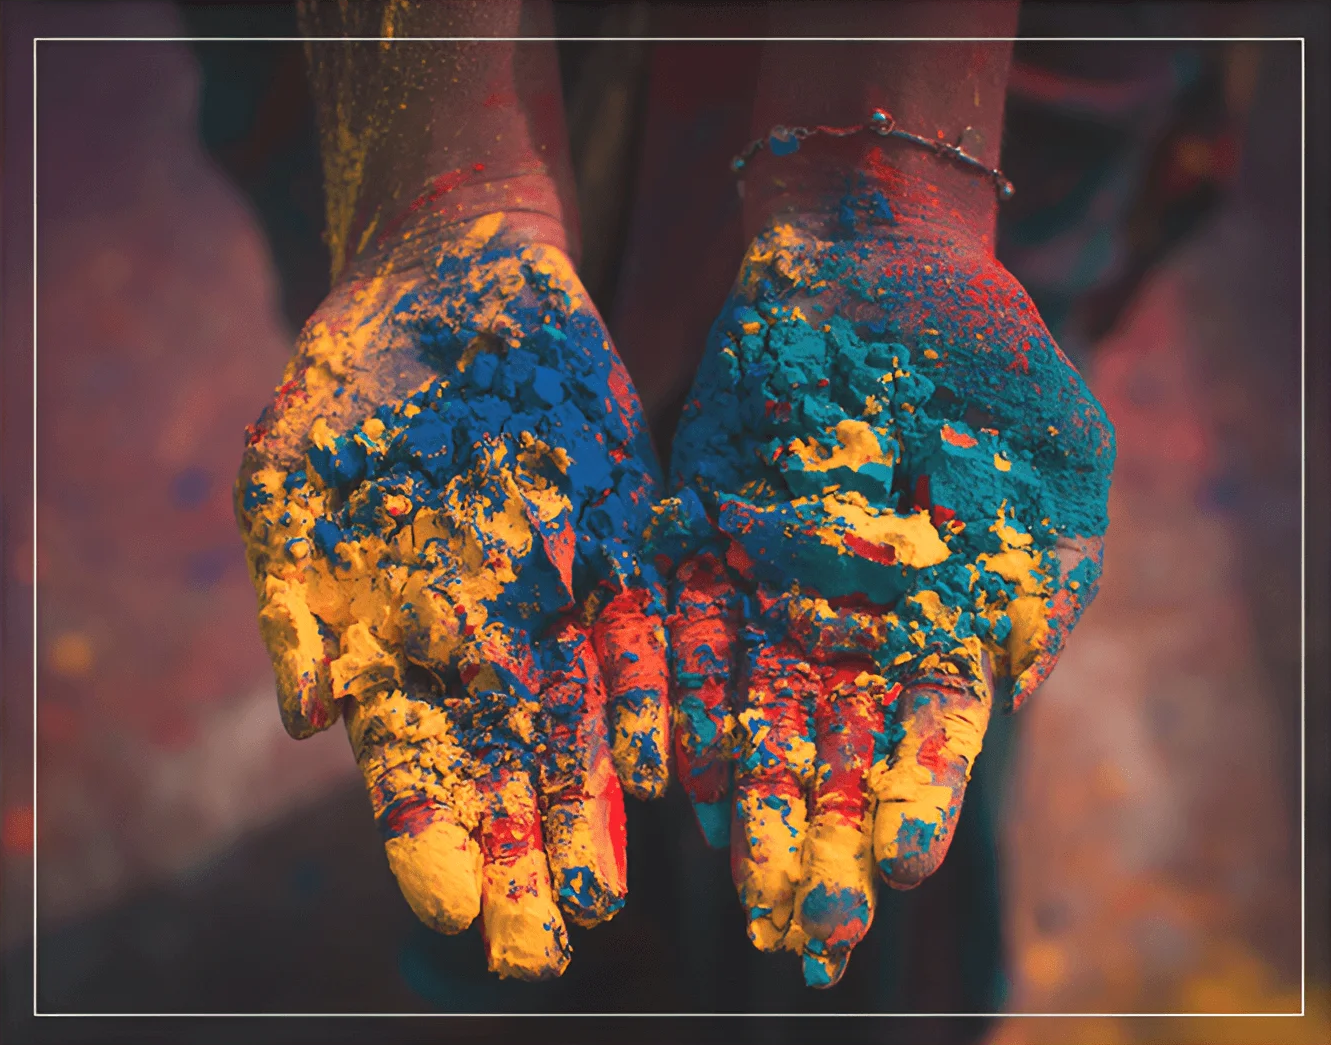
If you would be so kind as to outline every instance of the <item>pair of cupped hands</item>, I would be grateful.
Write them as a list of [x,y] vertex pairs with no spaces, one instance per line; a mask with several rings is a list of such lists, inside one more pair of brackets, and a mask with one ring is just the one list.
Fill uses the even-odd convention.
[[994,704],[1010,709],[1046,677],[1098,579],[1113,433],[1100,407],[1051,339],[1028,296],[986,248],[965,245],[943,229],[899,220],[876,193],[845,199],[838,211],[775,219],[753,242],[709,342],[674,443],[670,483],[663,484],[637,396],[600,317],[562,250],[515,233],[505,214],[489,214],[386,253],[344,276],[303,330],[281,388],[249,435],[236,498],[286,730],[302,738],[344,719],[394,874],[411,908],[431,929],[455,934],[480,919],[491,971],[533,980],[561,974],[571,957],[565,920],[587,927],[611,918],[626,901],[624,797],[659,799],[673,773],[687,791],[709,844],[730,847],[733,877],[756,947],[800,953],[809,985],[834,985],[873,919],[877,878],[910,889],[943,860]]

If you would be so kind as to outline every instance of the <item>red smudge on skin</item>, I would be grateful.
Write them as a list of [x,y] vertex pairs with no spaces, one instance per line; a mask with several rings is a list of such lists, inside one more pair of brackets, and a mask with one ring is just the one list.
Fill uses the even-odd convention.
[[613,855],[619,883],[626,883],[626,818],[622,790],[616,787],[614,795],[610,803],[609,816],[607,827],[610,845]]
[[935,779],[939,779],[947,773],[949,766],[941,754],[941,750],[947,739],[945,732],[940,731],[929,736],[922,742],[917,755],[917,763],[931,771]]
[[472,178],[472,174],[482,172],[485,164],[476,163],[468,170],[460,168],[442,173],[432,180],[427,190],[410,202],[407,208],[387,223],[377,237],[377,243],[381,244],[400,230],[403,225],[410,216],[425,207],[436,202],[443,196],[468,183]]
[[600,613],[593,630],[593,639],[608,693],[612,697],[636,689],[650,690],[664,700],[667,683],[666,652],[654,622],[647,617],[645,611],[650,598],[649,592],[638,590],[621,591]]
[[881,546],[873,544],[853,534],[846,534],[844,538],[845,544],[858,556],[883,565],[891,565],[896,562],[895,549],[890,546]]
[[946,443],[962,448],[971,448],[978,445],[978,440],[972,436],[955,430],[950,426],[945,424],[941,427],[940,436]]
[[931,524],[936,528],[940,528],[948,522],[956,518],[956,514],[954,510],[938,505],[934,505],[929,508]]
[[516,106],[519,101],[517,93],[511,89],[500,89],[489,94],[482,103],[484,107],[489,108]]
[[[816,743],[819,758],[829,769],[818,785],[816,801],[819,812],[835,812],[849,825],[859,825],[868,814],[869,797],[866,777],[873,760],[874,734],[884,730],[884,708],[875,697],[860,690],[855,681],[862,672],[878,673],[873,659],[842,659],[820,671],[825,698],[816,702],[814,710]],[[836,693],[836,699],[826,699],[827,695]]]
[[[478,782],[478,788],[487,795],[491,805],[490,813],[482,817],[480,832],[480,846],[487,862],[512,862],[528,852],[542,849],[542,834],[535,804],[515,808],[499,807],[500,796],[511,771],[500,767],[490,777]],[[520,896],[523,890],[519,887],[518,892],[509,895]],[[535,892],[534,881],[528,891]]]
[[636,399],[629,376],[623,365],[616,360],[611,368],[607,383],[615,403],[619,410],[620,417],[626,428],[631,430],[635,427],[630,422],[635,415]]
[[572,572],[575,550],[575,536],[571,527],[566,524],[559,532],[550,536],[545,539],[546,550],[551,562],[555,565],[565,589],[571,598],[573,593],[572,582]]
[[772,400],[766,400],[764,404],[765,413],[768,418],[775,418],[776,421],[783,422],[788,421],[791,413],[791,404],[787,402],[780,402]]
[[385,812],[382,825],[389,837],[415,837],[425,830],[434,820],[435,806],[423,796],[411,796],[392,804]]
[[331,723],[331,712],[324,702],[314,692],[307,692],[302,700],[302,715],[314,730],[320,731],[328,727]]

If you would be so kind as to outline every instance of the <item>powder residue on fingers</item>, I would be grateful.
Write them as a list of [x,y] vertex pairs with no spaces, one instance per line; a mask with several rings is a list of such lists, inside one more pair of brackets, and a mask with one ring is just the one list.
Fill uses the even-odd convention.
[[[784,729],[765,682],[731,669],[734,712],[750,742],[736,750],[733,808],[744,835],[731,842],[736,884],[758,946],[803,950],[806,983],[833,986],[872,917],[871,867],[905,888],[932,872],[945,852],[995,697],[1012,708],[1045,677],[1097,583],[1114,449],[1112,429],[1099,405],[1050,338],[1024,291],[987,252],[959,242],[938,222],[901,218],[873,185],[860,177],[835,214],[775,222],[751,245],[733,291],[716,322],[673,447],[672,496],[655,509],[649,532],[651,550],[686,578],[703,562],[721,565],[750,635],[761,634],[766,648],[796,648],[812,668],[834,678],[811,703],[811,730]],[[676,578],[670,622],[676,678],[696,659],[693,641],[715,609]],[[802,862],[792,876],[790,854],[802,848]],[[789,806],[799,819],[772,815]]]
[[[622,803],[610,764],[608,725],[590,730],[569,717],[608,715],[599,672],[574,671],[555,634],[576,624],[586,652],[601,609],[616,606],[616,625],[602,644],[621,658],[656,654],[663,681],[662,592],[655,568],[638,556],[638,542],[655,497],[656,468],[641,410],[602,324],[562,251],[504,239],[502,214],[473,222],[412,269],[368,276],[341,297],[367,303],[362,314],[316,318],[303,342],[308,350],[251,438],[237,504],[288,723],[299,734],[328,725],[345,704],[356,750],[400,881],[460,881],[458,868],[416,867],[410,861],[441,860],[444,847],[394,843],[458,828],[464,858],[475,856],[465,838],[503,837],[509,816],[531,842],[519,854],[483,845],[486,870],[475,885],[489,898],[502,876],[540,856],[542,829],[532,809],[507,809],[508,796],[523,789],[495,782],[559,780],[557,837],[587,872],[513,893],[515,909],[485,914],[496,932],[534,932],[532,939],[490,939],[491,964],[505,975],[557,975],[567,961],[566,938],[547,910],[561,895],[580,922],[610,918],[623,904]],[[664,785],[664,682],[657,681],[655,715],[641,691],[616,720],[623,775],[646,792]],[[472,896],[458,885],[456,902],[431,912],[436,929],[459,930]],[[618,664],[624,692],[651,686],[652,677]]]

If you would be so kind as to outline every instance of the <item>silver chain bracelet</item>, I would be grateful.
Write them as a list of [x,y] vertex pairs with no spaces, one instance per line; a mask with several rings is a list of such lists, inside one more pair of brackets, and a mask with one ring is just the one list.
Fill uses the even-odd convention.
[[766,147],[775,156],[789,155],[797,151],[802,141],[819,134],[835,137],[848,137],[868,130],[882,137],[895,138],[929,150],[983,174],[992,180],[999,200],[1006,201],[1014,195],[1015,188],[999,169],[987,167],[983,162],[965,151],[968,137],[976,136],[972,128],[965,128],[956,144],[926,138],[898,128],[892,116],[884,110],[876,109],[871,112],[868,123],[841,128],[820,125],[810,128],[778,125],[772,128],[767,137],[756,139],[731,161],[731,170],[737,174],[742,173],[757,152]]

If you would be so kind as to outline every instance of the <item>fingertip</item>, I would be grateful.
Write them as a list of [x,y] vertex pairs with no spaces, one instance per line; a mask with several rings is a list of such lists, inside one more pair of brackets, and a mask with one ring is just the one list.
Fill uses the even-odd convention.
[[611,715],[612,743],[611,753],[617,775],[626,793],[632,797],[644,801],[659,799],[665,794],[669,782],[668,731],[663,721],[666,713],[659,698],[653,708],[636,708],[617,701],[613,704]]
[[480,880],[481,856],[477,843],[463,827],[447,820],[436,819],[415,833],[390,838],[384,845],[389,865],[408,904],[419,919],[433,930],[447,934],[455,934],[468,928],[480,912],[481,902]]
[[273,590],[259,613],[260,630],[272,662],[281,719],[285,729],[294,739],[304,739],[331,726],[339,717],[340,705],[333,695],[325,657],[323,636],[316,619],[291,591]]
[[791,947],[790,931],[791,925],[788,921],[779,925],[773,916],[775,912],[771,908],[751,907],[748,912],[748,919],[746,927],[747,935],[757,950],[768,953],[786,949],[799,950],[800,944]]
[[917,817],[889,808],[880,807],[879,816],[875,823],[874,848],[878,870],[888,885],[897,890],[914,889],[939,868],[950,846],[951,834],[944,818]]
[[843,976],[848,964],[849,951],[830,953],[816,953],[811,944],[804,950],[802,963],[804,980],[807,986],[818,989],[825,989],[836,985]]
[[763,781],[761,786],[740,785],[735,805],[735,836],[732,840],[732,875],[741,903],[749,917],[749,937],[760,950],[789,949],[798,952],[807,939],[795,916],[796,887],[801,878],[801,859],[807,823],[805,803],[793,781]]
[[598,794],[564,800],[550,806],[544,818],[544,840],[554,892],[560,907],[574,924],[589,927],[608,921],[624,906],[627,894],[625,818],[621,788],[616,778],[606,773],[608,782]]
[[704,839],[711,848],[721,850],[729,847],[731,834],[731,804],[729,798],[713,802],[696,802],[692,805],[696,821]]
[[549,874],[544,853],[534,849],[510,862],[486,864],[483,873],[483,928],[489,970],[503,978],[537,981],[558,977],[566,969],[572,955],[564,923],[551,892]]
[[589,928],[610,920],[622,909],[626,901],[626,892],[608,881],[590,865],[581,865],[572,867],[560,867],[554,872],[553,886],[561,908],[573,923],[581,927]]
[[303,740],[327,729],[339,719],[341,710],[338,702],[320,692],[318,686],[288,687],[278,683],[279,714],[284,728],[288,735],[297,740]]

